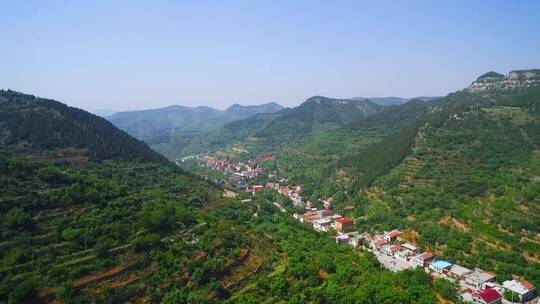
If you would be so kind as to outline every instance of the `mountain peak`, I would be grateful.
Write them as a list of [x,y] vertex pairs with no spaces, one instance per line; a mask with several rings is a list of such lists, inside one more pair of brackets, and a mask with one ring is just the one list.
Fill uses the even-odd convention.
[[540,69],[532,69],[528,70],[520,70],[512,71],[507,75],[503,75],[492,71],[482,75],[468,87],[467,91],[474,93],[496,90],[505,90],[524,89],[532,87],[540,86]]
[[478,77],[476,80],[477,81],[484,79],[492,78],[501,79],[499,78],[504,78],[504,75],[502,74],[500,74],[494,71],[490,71]]

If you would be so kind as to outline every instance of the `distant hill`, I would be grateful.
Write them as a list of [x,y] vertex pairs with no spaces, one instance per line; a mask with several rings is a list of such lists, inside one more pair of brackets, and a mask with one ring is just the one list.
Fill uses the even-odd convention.
[[288,145],[301,143],[317,134],[322,130],[332,130],[346,125],[366,116],[379,112],[383,107],[370,101],[364,100],[337,99],[320,96],[315,96],[308,99],[298,106],[293,108],[286,108],[274,113],[259,113],[246,118],[229,122],[217,129],[205,132],[186,132],[177,134],[164,140],[148,141],[154,149],[170,158],[176,158],[188,154],[205,152],[223,148],[237,142],[248,141],[257,146],[254,151],[267,152],[278,150]]
[[309,98],[299,106],[283,111],[281,117],[277,120],[297,119],[303,121],[313,121],[321,123],[326,123],[331,122],[341,124],[345,124],[355,119],[372,114],[381,110],[380,106],[368,100],[337,99],[321,96],[315,96],[310,98]]
[[120,112],[106,118],[107,119],[133,136],[143,140],[152,140],[158,138],[165,138],[172,136],[178,132],[195,131],[206,131],[220,127],[226,123],[232,121],[245,118],[257,113],[274,113],[284,108],[275,103],[270,103],[256,106],[249,106],[233,105],[224,111],[202,106],[198,107],[172,106],[157,109],[125,112]]
[[113,124],[102,118],[89,113],[83,110],[71,107],[57,101],[37,97],[8,90],[0,90],[0,142],[4,148],[15,149],[27,148],[36,151],[44,151],[56,149],[74,148],[84,150],[92,159],[99,160],[113,159],[122,160],[136,160],[166,162],[163,157],[149,148],[146,144],[135,139],[117,128]]
[[284,107],[274,102],[269,103],[260,105],[244,106],[238,104],[234,104],[225,110],[227,112],[236,114],[240,116],[250,116],[255,114],[268,113],[274,113],[284,109]]
[[426,102],[441,98],[441,96],[420,96],[418,97],[409,98],[395,97],[356,97],[351,99],[356,100],[369,100],[377,104],[382,105],[396,105],[405,103],[410,100],[414,99],[419,100]]

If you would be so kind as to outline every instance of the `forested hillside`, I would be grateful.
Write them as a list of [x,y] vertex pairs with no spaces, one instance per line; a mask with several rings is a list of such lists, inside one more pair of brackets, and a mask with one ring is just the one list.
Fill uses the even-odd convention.
[[288,214],[280,212],[270,201],[286,202],[274,193],[266,192],[249,202],[240,203],[239,199],[223,198],[220,190],[205,182],[177,170],[139,142],[100,118],[57,102],[4,90],[1,103],[2,149],[0,157],[0,303],[257,303],[261,302],[322,303],[434,303],[438,295],[453,299],[453,286],[440,280],[432,282],[427,274],[421,271],[408,271],[397,274],[381,269],[372,254],[354,252],[351,248],[335,246],[334,241],[292,220]]
[[132,160],[166,162],[165,158],[150,149],[143,143],[133,138],[117,128],[106,120],[76,108],[69,107],[59,102],[12,91],[0,90],[0,138],[1,148],[18,151],[48,152],[55,149],[68,148],[82,149],[89,158],[96,160],[114,159],[119,160]]
[[539,156],[540,138],[540,88],[532,88],[515,91],[494,91],[480,95],[460,91],[434,103],[430,112],[407,127],[336,161],[326,167],[318,180],[298,176],[306,182],[306,192],[312,198],[331,196],[340,208],[353,205],[357,226],[362,231],[388,229],[392,227],[405,227],[414,231],[414,240],[441,256],[469,267],[477,266],[497,273],[500,281],[515,275],[522,276],[540,284],[540,243],[538,226],[540,210]]

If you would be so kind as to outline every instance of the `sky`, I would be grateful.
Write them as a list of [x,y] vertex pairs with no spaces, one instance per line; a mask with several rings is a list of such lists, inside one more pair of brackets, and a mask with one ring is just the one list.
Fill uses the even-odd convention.
[[0,87],[54,99],[91,111],[98,109],[130,110],[156,108],[175,104],[189,106],[205,105],[223,109],[234,103],[249,105],[275,101],[285,106],[296,106],[314,94],[342,98],[360,96],[440,96],[466,87],[479,75],[492,70],[505,74],[516,69],[540,68],[540,1],[316,1],[232,1],[60,1],[6,0],[0,6]]

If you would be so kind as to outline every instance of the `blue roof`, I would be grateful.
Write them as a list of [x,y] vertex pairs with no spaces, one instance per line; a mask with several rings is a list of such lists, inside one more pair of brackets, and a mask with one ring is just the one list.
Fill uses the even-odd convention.
[[437,268],[440,269],[445,269],[453,265],[452,264],[446,261],[437,261],[432,264],[432,266]]

